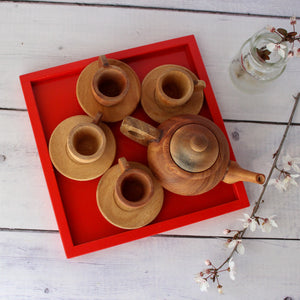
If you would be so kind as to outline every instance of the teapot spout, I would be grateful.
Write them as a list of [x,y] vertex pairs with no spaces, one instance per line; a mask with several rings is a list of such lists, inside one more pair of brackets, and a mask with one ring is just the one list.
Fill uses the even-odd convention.
[[252,183],[263,184],[265,181],[265,176],[262,174],[246,170],[240,167],[238,163],[234,161],[230,161],[228,169],[223,180],[223,182],[230,184],[235,183],[239,181],[254,182]]

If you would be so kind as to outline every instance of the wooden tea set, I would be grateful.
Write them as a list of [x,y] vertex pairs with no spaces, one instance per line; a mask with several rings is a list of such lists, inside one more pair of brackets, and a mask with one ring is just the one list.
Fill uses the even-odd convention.
[[[130,66],[121,61],[100,56],[98,60],[91,63],[82,71],[77,81],[76,93],[79,104],[87,115],[77,115],[64,120],[54,129],[49,142],[49,154],[54,167],[62,174],[71,179],[81,181],[91,180],[102,176],[95,192],[99,210],[108,222],[120,228],[129,229],[139,228],[152,222],[161,210],[164,199],[164,189],[180,195],[199,195],[212,189],[221,181],[231,184],[240,181],[246,181],[263,184],[266,176],[243,169],[235,162],[230,160],[229,146],[226,137],[218,126],[208,119],[199,115],[204,99],[203,90],[207,84],[186,68],[178,65],[162,65],[150,71],[141,84],[137,75]],[[135,162],[128,162],[125,157],[118,158],[118,164],[112,166],[116,153],[116,141],[111,129],[105,123],[121,121],[120,131],[129,138],[147,147],[148,166]],[[145,113],[153,120],[161,124],[157,128],[130,116],[136,108],[140,101]]]

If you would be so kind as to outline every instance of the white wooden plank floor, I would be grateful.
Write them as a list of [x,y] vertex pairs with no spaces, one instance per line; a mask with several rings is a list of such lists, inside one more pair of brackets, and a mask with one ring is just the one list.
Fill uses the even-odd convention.
[[[229,79],[228,68],[230,60],[244,41],[257,30],[268,24],[276,26],[288,27],[290,15],[294,14],[300,17],[300,4],[297,0],[281,1],[192,1],[95,1],[81,0],[79,5],[70,1],[56,1],[6,1],[0,3],[0,192],[0,299],[113,299],[216,299],[219,295],[214,287],[207,293],[202,293],[193,279],[194,274],[204,269],[204,260],[208,258],[219,264],[225,259],[228,250],[223,247],[224,239],[222,232],[224,228],[237,228],[242,212],[250,212],[250,208],[187,226],[159,235],[67,260],[64,254],[35,143],[18,76],[22,74],[111,52],[191,34],[195,36],[211,81],[237,160],[244,167],[267,173],[272,163],[272,156],[278,146],[293,104],[291,96],[299,91],[300,59],[291,61],[281,79],[274,84],[273,88],[262,95],[245,95],[234,88]],[[261,214],[267,216],[276,214],[279,227],[270,233],[247,233],[244,243],[246,248],[245,256],[236,256],[237,272],[236,281],[231,281],[226,273],[221,281],[224,286],[224,299],[300,299],[300,220],[299,187],[294,187],[282,194],[271,187],[266,192]],[[298,109],[283,152],[300,157],[300,109]],[[261,188],[251,184],[245,184],[250,203],[254,205]]]

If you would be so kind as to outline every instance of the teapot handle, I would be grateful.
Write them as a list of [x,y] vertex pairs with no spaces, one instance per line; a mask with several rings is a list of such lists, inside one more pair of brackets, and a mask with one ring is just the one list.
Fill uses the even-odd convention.
[[161,130],[158,129],[142,121],[130,116],[128,116],[123,119],[120,129],[120,130],[124,135],[133,140],[144,146],[148,146],[149,143],[154,142],[159,142],[161,137]]

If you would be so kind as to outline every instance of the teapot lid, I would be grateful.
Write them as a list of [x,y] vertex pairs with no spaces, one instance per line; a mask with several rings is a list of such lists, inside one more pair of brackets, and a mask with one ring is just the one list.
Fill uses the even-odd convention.
[[192,123],[183,126],[176,130],[172,137],[170,141],[170,153],[172,158],[177,165],[182,169],[189,172],[201,172],[206,170],[210,168],[216,161],[218,157],[219,153],[219,146],[218,141],[216,137],[213,132],[206,127],[199,124]]

